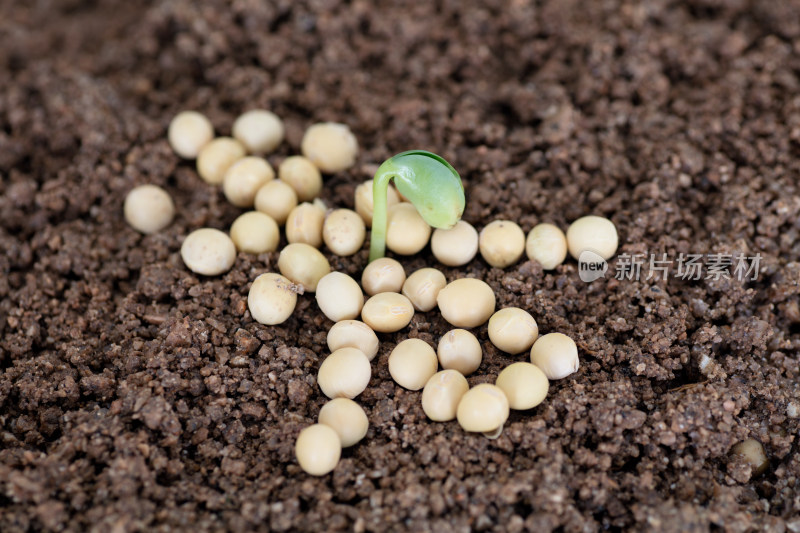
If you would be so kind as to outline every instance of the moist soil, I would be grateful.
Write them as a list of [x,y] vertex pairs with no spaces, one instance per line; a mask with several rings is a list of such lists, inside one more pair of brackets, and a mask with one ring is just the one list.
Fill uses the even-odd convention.
[[[800,261],[800,2],[780,0],[435,2],[232,2],[71,0],[27,3],[0,1],[0,531],[260,530],[559,531],[633,530],[696,531],[800,531],[800,457],[797,452]],[[327,178],[322,198],[331,206],[352,207],[354,188],[391,154],[417,147],[441,153],[462,173],[468,200],[464,218],[479,228],[498,218],[516,220],[525,231],[546,220],[562,227],[588,213],[612,218],[622,243],[606,278],[584,284],[573,259],[549,273],[530,260],[499,271],[478,258],[462,269],[439,266],[429,252],[401,259],[408,273],[423,266],[440,267],[449,279],[471,275],[491,283],[500,306],[519,306],[533,313],[542,333],[561,331],[577,341],[582,362],[578,373],[551,384],[549,397],[532,411],[513,412],[498,440],[463,432],[456,422],[430,423],[421,409],[420,394],[397,387],[388,375],[387,356],[398,341],[413,336],[435,344],[449,328],[437,312],[418,313],[404,331],[384,335],[369,386],[358,399],[371,421],[367,438],[345,451],[334,473],[317,478],[303,474],[294,457],[293,442],[326,401],[315,382],[330,326],[310,294],[300,297],[293,317],[278,327],[254,323],[245,302],[253,278],[276,268],[277,254],[239,255],[231,272],[213,279],[192,274],[182,263],[178,248],[188,232],[206,225],[226,230],[241,211],[198,177],[192,163],[177,158],[166,143],[166,125],[179,110],[198,109],[210,118],[219,134],[228,134],[236,115],[251,108],[270,108],[285,120],[288,140],[269,159],[273,164],[298,151],[304,129],[317,120],[348,123],[362,145],[355,167]],[[623,254],[762,254],[755,280],[660,278],[614,279]],[[126,226],[121,205],[130,188],[147,182],[162,186],[174,197],[178,215],[168,228],[150,237]],[[492,382],[502,367],[524,358],[493,349],[484,326],[475,330],[484,347],[484,361],[469,383]],[[748,437],[763,442],[770,464],[760,476],[729,448]],[[366,247],[353,257],[339,258],[324,250],[334,268],[358,277],[367,260]]]

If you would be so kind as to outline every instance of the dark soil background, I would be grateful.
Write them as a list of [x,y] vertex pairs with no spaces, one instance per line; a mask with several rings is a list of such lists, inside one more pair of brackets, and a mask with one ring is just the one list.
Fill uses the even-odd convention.
[[[779,0],[434,2],[296,1],[1,1],[0,6],[0,473],[0,531],[275,530],[545,531],[658,530],[800,531],[800,457],[797,452],[800,327],[800,1]],[[385,361],[396,342],[412,335],[435,343],[449,327],[436,312],[417,314],[407,330],[384,336],[370,386],[360,398],[372,424],[366,439],[346,452],[334,473],[317,479],[301,472],[292,452],[297,432],[314,421],[325,399],[314,382],[329,326],[310,295],[302,296],[294,316],[280,328],[258,325],[245,309],[250,281],[276,266],[277,254],[240,255],[232,271],[216,279],[199,278],[184,267],[177,252],[187,232],[206,225],[226,229],[240,212],[170,151],[165,128],[178,110],[199,109],[226,135],[238,113],[257,106],[271,109],[286,121],[288,140],[270,161],[298,152],[303,130],[315,121],[336,120],[351,126],[363,148],[353,170],[327,178],[324,200],[352,208],[353,188],[393,153],[416,147],[442,153],[462,173],[467,193],[465,219],[479,227],[499,217],[517,220],[526,231],[541,220],[567,224],[587,213],[609,216],[620,228],[621,253],[762,253],[758,280],[580,281],[573,259],[549,274],[531,261],[500,271],[477,259],[465,269],[443,269],[448,278],[474,274],[493,284],[500,305],[530,309],[543,332],[562,331],[577,340],[583,362],[579,373],[552,384],[549,399],[531,412],[513,412],[501,438],[492,440],[425,419],[418,396],[392,383]],[[124,224],[121,205],[128,190],[145,182],[164,186],[174,197],[179,213],[169,229],[145,238]],[[760,477],[728,450],[748,436],[763,442],[771,465]],[[490,346],[483,326],[484,362],[470,383],[490,381],[513,359]],[[358,276],[366,261],[366,248],[353,258],[330,257],[333,267]],[[436,261],[427,253],[403,260],[408,272]]]

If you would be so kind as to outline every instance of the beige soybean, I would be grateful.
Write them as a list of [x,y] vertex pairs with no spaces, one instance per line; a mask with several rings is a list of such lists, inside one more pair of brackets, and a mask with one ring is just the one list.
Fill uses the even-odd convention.
[[284,139],[284,125],[280,118],[271,111],[256,109],[244,113],[235,120],[232,129],[233,137],[240,141],[250,154],[265,154],[274,151]]
[[193,272],[208,276],[215,276],[230,270],[236,260],[236,248],[230,237],[220,230],[209,228],[204,228],[193,231],[186,237],[182,244],[180,252],[185,265]]
[[413,306],[406,296],[396,293],[387,292],[377,294],[369,298],[365,303],[362,309],[361,316],[363,321],[371,328],[375,331],[387,333],[398,331],[408,325],[413,317],[414,313]]
[[403,266],[397,261],[391,258],[383,257],[369,263],[365,268],[362,274],[361,283],[364,290],[368,295],[374,295],[384,292],[400,292],[406,279],[406,275]]
[[565,234],[556,226],[551,224],[543,223],[535,226],[530,232],[526,240],[526,254],[529,259],[539,262],[544,270],[552,270],[564,262],[567,254],[567,242]]
[[320,366],[318,373],[318,383],[323,393],[329,398],[343,397],[351,399],[362,393],[366,388],[371,377],[371,366],[369,360],[365,354],[356,348],[346,347],[337,350],[329,355]]
[[484,324],[495,311],[495,296],[490,286],[481,280],[470,278],[462,278],[453,281],[440,291],[437,297],[437,304],[446,321],[459,328],[472,328]]
[[297,296],[295,288],[290,280],[283,276],[275,273],[266,273],[258,276],[251,285],[247,300],[250,313],[254,320],[264,325],[276,325],[285,322],[292,314],[296,306]]
[[534,318],[525,310],[515,307],[501,309],[493,314],[488,323],[488,334],[491,342],[499,349],[510,354],[517,354],[529,350],[538,336],[538,326]]
[[609,219],[598,216],[585,216],[574,221],[567,230],[566,237],[570,255],[577,260],[583,251],[591,251],[596,253],[606,260],[614,256],[618,246],[618,235],[615,225]]
[[[369,180],[362,183],[356,187],[354,202],[356,212],[361,216],[367,227],[371,227],[373,214],[373,180]],[[387,210],[401,201],[394,187],[390,185],[387,189]]]
[[362,407],[352,400],[347,398],[336,398],[326,403],[320,410],[318,417],[318,422],[328,426],[335,430],[339,437],[343,448],[353,446],[365,437],[367,433],[369,425],[368,418]]
[[427,343],[419,339],[412,338],[400,342],[391,353],[388,360],[389,373],[396,383],[409,390],[415,391],[423,388],[428,381],[436,372],[438,368],[438,360],[432,347]]
[[319,280],[330,272],[330,264],[323,254],[314,247],[304,243],[294,243],[286,246],[281,252],[278,259],[278,268],[281,273],[295,283],[301,285],[305,291],[310,292],[316,291]]
[[544,401],[549,389],[549,382],[543,371],[531,363],[523,362],[517,362],[506,367],[497,377],[496,384],[504,393],[511,409],[520,410],[532,409]]
[[403,202],[389,208],[387,218],[386,245],[389,250],[401,255],[413,255],[422,250],[428,243],[431,233],[431,228],[411,203]]
[[497,431],[502,427],[509,415],[509,403],[503,391],[498,387],[494,385],[483,383],[472,388],[463,395],[457,409],[457,419],[460,426],[465,430],[471,432],[481,432],[488,433]]
[[273,180],[275,176],[274,171],[267,161],[262,158],[249,156],[243,158],[231,165],[226,172],[223,179],[223,192],[229,202],[238,207],[248,208],[253,207],[257,192],[267,183]]
[[462,397],[470,389],[467,380],[461,373],[455,370],[443,370],[433,375],[427,382],[424,387],[421,398],[422,407],[427,417],[434,421],[444,422],[455,419],[458,405]]
[[125,198],[123,210],[125,220],[134,229],[144,234],[153,234],[167,227],[173,220],[175,213],[175,207],[171,197],[163,188],[153,185],[141,185],[131,190]]
[[222,183],[225,175],[229,168],[236,162],[245,156],[245,150],[242,144],[236,140],[228,137],[219,137],[209,142],[203,147],[198,155],[196,163],[198,172],[201,178],[208,183],[214,185],[218,185]]
[[312,200],[318,196],[323,186],[323,182],[321,174],[318,168],[308,159],[302,156],[289,156],[279,165],[278,172],[278,177],[294,189],[300,201],[308,201]]
[[354,164],[358,151],[358,142],[347,125],[336,123],[329,122],[315,124],[307,129],[301,143],[301,150],[304,156],[313,162],[322,172],[330,174],[345,170]]
[[202,148],[210,142],[214,137],[214,130],[210,121],[203,115],[195,111],[184,111],[175,116],[170,123],[168,130],[168,140],[171,147],[176,154],[185,159],[196,159]]
[[289,243],[305,243],[319,249],[323,241],[322,233],[325,216],[325,210],[319,206],[305,201],[293,209],[289,214],[286,220],[285,227],[286,238]]
[[441,289],[445,287],[447,283],[444,274],[438,270],[431,268],[423,268],[414,272],[407,278],[402,287],[402,294],[408,297],[417,311],[426,312],[436,307],[436,299]]
[[270,216],[280,225],[284,225],[289,215],[298,203],[298,199],[294,190],[287,184],[280,180],[274,180],[268,182],[259,189],[255,197],[254,202],[255,209]]
[[377,355],[379,348],[379,339],[373,330],[366,323],[356,320],[343,320],[334,324],[328,332],[327,337],[327,343],[328,347],[332,352],[344,347],[352,347],[358,349],[364,353],[370,361]]
[[579,360],[577,346],[571,338],[561,333],[549,333],[538,338],[531,348],[530,356],[531,362],[542,370],[550,381],[561,379],[577,371],[579,367]]
[[276,222],[266,214],[256,211],[250,211],[239,216],[231,226],[230,235],[237,249],[246,253],[259,254],[277,250],[280,236],[280,231]]
[[763,446],[757,439],[749,438],[734,445],[731,449],[731,453],[741,456],[744,460],[751,468],[751,477],[756,476],[764,472],[770,464]]
[[497,268],[505,268],[517,262],[523,255],[525,248],[525,234],[517,223],[507,220],[496,220],[484,227],[479,236],[479,247],[481,255],[488,264]]
[[295,447],[295,452],[299,465],[306,473],[316,476],[321,476],[329,473],[334,470],[340,458],[342,446],[339,436],[333,428],[323,424],[315,424],[302,430],[298,436]]
[[366,230],[364,222],[356,212],[349,209],[336,209],[331,212],[325,217],[322,230],[322,234],[323,240],[328,249],[335,254],[341,256],[348,256],[352,255],[361,249],[366,237]]
[[360,285],[352,278],[343,272],[330,272],[321,278],[317,284],[315,298],[323,314],[334,322],[353,319],[359,316],[364,303],[364,298]]
[[456,225],[449,229],[436,228],[431,238],[431,251],[438,261],[447,266],[461,266],[470,262],[478,252],[479,244],[479,238],[478,233],[473,226],[464,220],[460,220]]
[[437,354],[439,362],[444,369],[452,369],[457,371],[466,376],[476,371],[479,367],[482,361],[482,347],[476,336],[464,329],[453,329],[446,333],[440,340],[437,347]]

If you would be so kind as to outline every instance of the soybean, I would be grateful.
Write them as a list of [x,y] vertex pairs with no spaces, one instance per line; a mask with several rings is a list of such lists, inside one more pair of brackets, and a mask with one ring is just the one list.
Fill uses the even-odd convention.
[[330,272],[321,278],[317,285],[315,297],[323,314],[334,322],[353,319],[359,316],[364,303],[364,297],[360,286],[353,278],[341,272]]
[[413,317],[414,313],[413,306],[406,296],[396,293],[385,292],[387,293],[380,293],[369,298],[365,303],[361,311],[362,320],[375,331],[387,333],[398,331],[408,325]]
[[264,273],[257,277],[251,286],[247,301],[252,318],[263,325],[276,325],[285,322],[292,314],[296,306],[297,294],[294,286],[290,280],[283,276],[275,273]]
[[278,268],[282,274],[297,284],[302,286],[305,291],[314,292],[321,278],[330,272],[330,263],[320,251],[310,245],[302,243],[294,243],[286,246],[281,252],[278,259]]
[[470,278],[462,278],[453,281],[440,291],[437,297],[437,303],[442,314],[446,321],[459,328],[472,328],[484,324],[494,312],[496,303],[495,296],[490,286],[481,280]]
[[417,311],[426,312],[436,307],[436,299],[439,293],[447,284],[446,279],[443,273],[433,268],[423,268],[414,272],[407,278],[402,287],[402,294],[408,297]]
[[423,410],[430,420],[443,422],[455,419],[458,405],[463,396],[469,389],[468,381],[461,373],[455,370],[443,370],[433,375],[427,382],[424,387],[421,398]]
[[358,349],[364,353],[370,361],[377,355],[379,348],[379,339],[373,330],[366,323],[356,320],[343,320],[334,324],[328,332],[327,337],[327,343],[328,347],[332,352],[344,347],[352,347]]
[[496,220],[487,225],[480,233],[479,244],[481,255],[488,264],[497,268],[505,268],[517,262],[525,251],[525,235],[519,225],[512,221],[506,220]]
[[389,373],[396,383],[409,390],[415,391],[423,388],[428,381],[437,371],[438,361],[433,348],[425,342],[419,339],[411,338],[400,342],[391,353],[388,360]]
[[365,437],[368,430],[369,423],[367,416],[362,407],[352,400],[345,398],[336,398],[326,403],[320,410],[318,417],[318,422],[328,426],[335,430],[339,437],[342,448],[353,446]]
[[538,336],[538,326],[534,318],[526,311],[516,306],[499,310],[490,318],[488,326],[488,334],[491,342],[499,349],[510,354],[517,354],[529,350]]
[[328,356],[321,365],[318,372],[318,383],[322,391],[330,399],[341,397],[352,399],[362,393],[366,388],[371,377],[371,366],[369,360],[365,354],[359,350],[349,347],[345,347],[337,350]]
[[131,190],[125,198],[123,211],[125,219],[131,227],[144,234],[153,234],[167,227],[173,220],[175,213],[175,207],[171,197],[163,188],[153,185],[141,185]]

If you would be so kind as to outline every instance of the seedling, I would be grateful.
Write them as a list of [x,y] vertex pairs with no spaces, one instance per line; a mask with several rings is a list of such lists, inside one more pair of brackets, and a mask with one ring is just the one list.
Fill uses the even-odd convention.
[[464,188],[459,175],[449,163],[438,155],[423,150],[414,150],[400,153],[387,160],[378,168],[373,181],[373,219],[369,260],[373,261],[385,255],[387,222],[387,191],[389,183],[393,178],[397,190],[415,206],[422,218],[431,226],[435,228],[449,229],[459,221],[465,206]]

